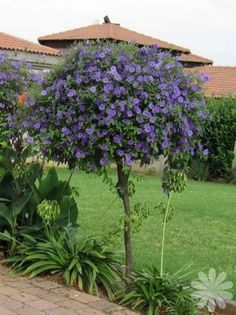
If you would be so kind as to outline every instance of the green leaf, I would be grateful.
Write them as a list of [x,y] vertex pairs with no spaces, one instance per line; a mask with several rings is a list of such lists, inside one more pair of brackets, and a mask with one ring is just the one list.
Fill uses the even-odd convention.
[[13,216],[15,217],[22,212],[22,209],[23,211],[25,207],[28,202],[31,198],[31,193],[27,194],[29,195],[23,196],[16,202],[18,203],[15,203],[12,210],[13,210]]
[[12,228],[14,224],[11,210],[5,205],[2,203],[0,203],[0,216],[6,220],[6,221],[10,226]]

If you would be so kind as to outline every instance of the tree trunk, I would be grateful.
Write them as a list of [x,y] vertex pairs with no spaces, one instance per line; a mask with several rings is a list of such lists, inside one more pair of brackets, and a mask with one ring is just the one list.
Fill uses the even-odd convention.
[[119,195],[122,200],[125,213],[124,230],[124,240],[125,250],[126,268],[125,276],[129,276],[132,270],[133,265],[132,258],[132,254],[131,233],[131,211],[129,199],[128,183],[128,179],[129,175],[125,174],[124,171],[123,167],[124,167],[123,163],[120,159],[117,163],[118,184],[117,185]]

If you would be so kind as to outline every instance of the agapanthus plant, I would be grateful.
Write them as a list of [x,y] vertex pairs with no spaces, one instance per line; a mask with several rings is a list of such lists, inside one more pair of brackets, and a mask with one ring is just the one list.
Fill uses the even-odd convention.
[[138,47],[134,44],[113,43],[106,44],[98,42],[78,46],[66,59],[63,65],[54,70],[44,84],[41,92],[36,101],[29,100],[27,107],[28,112],[22,123],[29,133],[28,141],[40,143],[45,156],[49,159],[68,164],[70,168],[78,166],[89,171],[99,170],[113,162],[117,163],[118,181],[117,188],[123,203],[126,216],[124,232],[125,242],[127,271],[131,271],[132,261],[130,216],[129,191],[128,186],[129,174],[127,170],[133,162],[139,161],[143,164],[147,164],[163,155],[176,164],[195,154],[200,148],[195,136],[201,131],[201,121],[206,118],[205,109],[205,102],[202,96],[201,86],[205,76],[196,77],[189,73],[185,72],[181,64],[169,53],[160,51],[157,47]]

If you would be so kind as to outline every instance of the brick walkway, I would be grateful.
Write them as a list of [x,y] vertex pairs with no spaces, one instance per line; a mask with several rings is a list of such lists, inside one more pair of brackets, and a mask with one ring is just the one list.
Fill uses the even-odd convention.
[[11,276],[8,273],[10,270],[0,265],[0,315],[77,315],[102,315],[106,314],[115,315],[134,315],[137,314],[120,306],[103,299],[80,292],[74,289],[68,289],[57,283],[48,281],[42,278],[27,279],[27,277]]

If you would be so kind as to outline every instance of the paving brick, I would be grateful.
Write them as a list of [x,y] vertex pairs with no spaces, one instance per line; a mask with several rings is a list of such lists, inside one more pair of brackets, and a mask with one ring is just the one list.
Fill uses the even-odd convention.
[[4,307],[1,307],[0,305],[0,314],[3,315],[15,315],[18,314]]
[[79,301],[82,303],[87,304],[95,302],[100,301],[100,298],[96,296],[87,294],[79,291],[73,290],[74,291],[70,291],[69,296],[69,298],[74,300]]
[[37,281],[33,282],[35,286],[46,290],[53,290],[59,288],[63,288],[63,286],[55,282],[54,284],[54,282],[46,281],[42,281],[38,282]]
[[57,305],[59,305],[68,309],[76,311],[82,309],[88,309],[87,305],[83,304],[82,303],[71,300],[66,300],[68,301],[58,302]]
[[113,312],[123,310],[123,307],[119,305],[112,303],[106,300],[99,300],[99,301],[87,304],[90,306],[90,307],[104,312],[106,314],[111,314]]
[[13,311],[17,312],[19,310],[23,308],[24,304],[18,301],[14,300],[10,298],[8,298],[8,300],[2,303],[1,302],[1,306]]
[[70,310],[66,308],[60,307],[58,308],[56,308],[49,311],[47,311],[43,314],[48,315],[75,315],[75,311],[74,310]]
[[[23,308],[17,311],[17,315],[45,315],[45,312],[44,311],[40,311],[33,308],[25,305]],[[57,314],[59,315],[59,313]]]
[[49,301],[54,303],[61,302],[68,300],[68,297],[62,296],[51,291],[44,290],[37,288],[35,289],[37,289],[36,294],[37,297],[45,300],[49,300]]
[[17,301],[22,302],[26,302],[38,300],[38,298],[36,296],[28,294],[23,292],[24,293],[19,292],[19,293],[12,296],[11,298]]
[[46,300],[40,299],[38,299],[38,300],[26,302],[26,303],[28,306],[40,311],[44,311],[54,309],[52,308],[57,308],[58,306],[54,303],[50,302]]
[[19,290],[16,289],[6,285],[2,286],[0,288],[0,295],[2,294],[8,296],[12,296],[18,294]]

